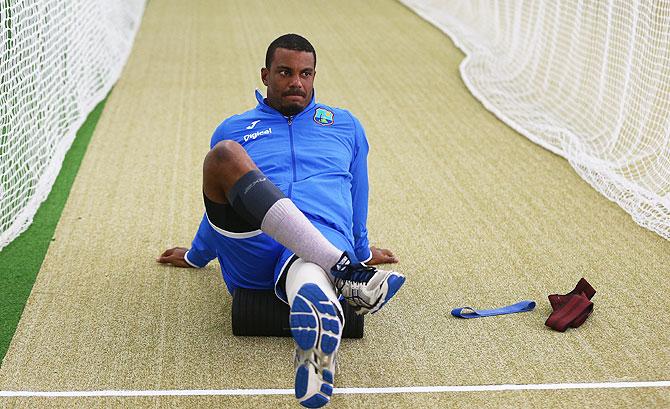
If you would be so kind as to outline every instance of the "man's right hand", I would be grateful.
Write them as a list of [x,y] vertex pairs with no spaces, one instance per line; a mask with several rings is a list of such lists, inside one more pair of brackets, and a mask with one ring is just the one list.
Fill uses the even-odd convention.
[[185,255],[188,249],[183,247],[174,247],[163,252],[156,260],[157,262],[165,264],[170,264],[177,267],[189,268],[193,268],[185,259]]

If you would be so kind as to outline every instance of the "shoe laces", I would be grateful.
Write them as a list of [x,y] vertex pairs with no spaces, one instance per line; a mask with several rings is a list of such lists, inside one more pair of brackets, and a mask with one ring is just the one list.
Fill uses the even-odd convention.
[[340,259],[336,264],[331,271],[335,277],[337,282],[343,283],[348,282],[352,285],[359,283],[364,285],[368,283],[371,278],[376,274],[377,270],[375,267],[368,266],[362,263],[356,264],[352,264],[347,253],[343,253]]
[[347,269],[342,273],[341,279],[357,283],[367,284],[374,275],[376,274],[377,270],[376,268],[371,266],[367,266],[363,264],[359,264],[355,265],[349,265]]
[[312,350],[308,351],[299,351],[296,349],[294,353],[294,363],[295,367],[308,363],[311,364],[310,370],[314,370],[318,371],[318,368],[322,368],[329,369],[332,365],[336,370],[338,365],[337,354],[335,353],[328,355],[319,356],[317,352]]
[[[361,297],[361,291],[368,283],[377,271],[377,269],[373,267],[367,266],[361,264],[349,269],[339,278],[335,278],[335,285],[337,289],[351,305],[368,308],[372,308],[374,304]],[[344,291],[344,286],[348,286],[348,291]]]

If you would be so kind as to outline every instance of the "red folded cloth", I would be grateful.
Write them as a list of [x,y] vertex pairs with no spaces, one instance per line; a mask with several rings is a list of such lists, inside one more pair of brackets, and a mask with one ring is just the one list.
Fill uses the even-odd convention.
[[576,328],[583,324],[593,310],[593,303],[589,300],[596,294],[595,290],[583,277],[574,289],[570,292],[564,295],[553,294],[548,297],[553,310],[552,314],[548,318],[545,324],[555,330],[563,332],[569,327]]

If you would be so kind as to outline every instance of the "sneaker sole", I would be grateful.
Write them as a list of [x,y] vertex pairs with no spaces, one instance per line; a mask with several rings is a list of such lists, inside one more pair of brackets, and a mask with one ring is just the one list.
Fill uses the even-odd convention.
[[[314,350],[321,355],[331,355],[338,349],[340,341],[342,328],[335,307],[319,287],[315,284],[305,284],[301,288],[293,301],[289,319],[292,335],[298,347],[304,351]],[[311,362],[307,362],[296,368],[295,383],[295,395],[301,405],[311,408],[318,408],[328,403],[332,395],[334,375],[329,369],[315,368]],[[318,386],[309,398],[305,399],[310,390],[309,385]]]
[[319,408],[329,403],[333,391],[333,387],[332,383],[333,379],[332,373],[328,370],[324,370],[322,375],[324,380],[319,389],[320,394],[317,392],[307,399],[304,398],[308,391],[308,387],[310,380],[310,375],[316,376],[316,370],[313,368],[311,363],[302,364],[296,371],[295,382],[295,395],[301,405],[310,408]]
[[380,304],[370,311],[371,314],[373,314],[380,310],[388,301],[390,301],[403,285],[407,277],[399,274],[391,274],[389,278],[386,281],[388,288],[383,300]]

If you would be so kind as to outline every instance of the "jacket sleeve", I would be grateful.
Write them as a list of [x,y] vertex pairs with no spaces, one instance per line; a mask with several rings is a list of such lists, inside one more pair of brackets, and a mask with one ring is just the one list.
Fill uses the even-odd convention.
[[[214,239],[214,232],[205,214],[202,219],[199,227],[193,240],[190,248],[185,255],[185,261],[195,268],[200,268],[205,266],[213,259],[217,256],[216,251],[216,245]],[[210,149],[214,147],[218,142],[224,139],[223,122],[214,132],[210,141]]]
[[369,148],[364,129],[358,120],[352,116],[355,128],[355,137],[354,154],[350,169],[353,178],[351,188],[353,211],[353,225],[354,247],[355,254],[358,261],[363,262],[369,261],[372,257],[369,246],[368,233],[366,225],[368,213],[368,197],[369,191],[368,176],[367,159]]
[[213,259],[217,256],[216,251],[216,246],[214,240],[214,232],[205,214],[203,216],[200,225],[193,240],[190,248],[185,255],[185,261],[195,268],[200,268],[205,266]]

